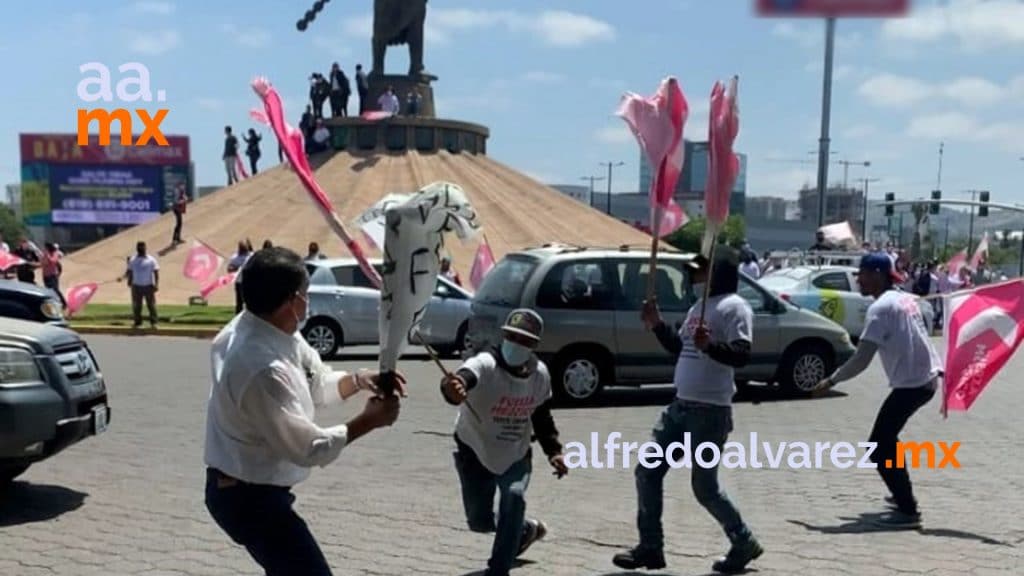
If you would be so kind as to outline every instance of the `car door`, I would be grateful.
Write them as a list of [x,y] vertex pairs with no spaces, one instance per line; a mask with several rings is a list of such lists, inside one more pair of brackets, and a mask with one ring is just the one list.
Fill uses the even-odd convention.
[[379,292],[361,270],[358,265],[352,264],[333,267],[333,272],[339,285],[343,288],[342,310],[345,320],[346,331],[345,338],[346,343],[361,344],[379,344],[379,320],[380,298]]
[[861,303],[859,294],[855,296],[852,290],[848,271],[843,270],[828,270],[815,275],[811,282],[812,288],[818,291],[820,299],[817,312],[821,315],[844,327],[848,332],[852,333],[857,330],[858,318]]
[[459,329],[469,314],[469,302],[465,295],[439,278],[433,294],[420,324],[420,332],[428,344],[448,346],[454,343]]
[[751,380],[767,378],[775,372],[775,367],[781,359],[780,326],[782,312],[765,290],[757,286],[751,279],[741,276],[737,293],[749,303],[753,313],[753,321],[750,364],[736,372],[736,380]]
[[[615,314],[615,331],[617,378],[622,382],[667,383],[672,382],[677,358],[663,348],[654,334],[646,328],[641,319],[641,309],[646,296],[650,266],[646,258],[623,258],[615,262],[615,272],[621,288]],[[655,281],[657,302],[663,319],[676,333],[682,324],[692,303],[692,297],[688,297],[689,278],[685,272],[682,260],[666,258],[657,262]]]
[[848,331],[852,336],[857,337],[862,333],[866,322],[866,317],[868,309],[874,300],[870,296],[862,296],[856,272],[848,272],[851,288],[851,294],[850,298],[851,306],[850,310],[855,312],[851,321],[849,321]]

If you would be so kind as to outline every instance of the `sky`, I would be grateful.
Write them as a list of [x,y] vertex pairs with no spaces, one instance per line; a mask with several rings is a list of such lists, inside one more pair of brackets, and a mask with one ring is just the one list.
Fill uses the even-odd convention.
[[[491,128],[488,155],[549,184],[582,184],[581,177],[606,175],[602,162],[626,162],[612,173],[614,192],[637,192],[640,159],[637,143],[614,111],[625,91],[652,94],[664,76],[678,77],[691,108],[684,137],[706,140],[709,95],[715,81],[739,75],[740,132],[735,149],[748,155],[747,195],[795,197],[801,186],[815,183],[815,157],[820,133],[825,24],[822,20],[763,18],[755,14],[752,0],[645,0],[635,3],[607,0],[429,0],[425,68],[440,79],[434,84],[438,116],[481,123]],[[225,184],[221,154],[225,124],[239,132],[253,126],[247,112],[260,104],[248,84],[255,75],[267,76],[283,96],[290,122],[297,124],[307,97],[309,75],[338,62],[352,75],[357,61],[369,68],[372,0],[331,1],[304,34],[294,26],[313,0],[202,0],[91,1],[21,2],[0,21],[0,55],[8,80],[0,86],[5,113],[0,115],[0,184],[19,182],[19,132],[74,132],[81,64],[98,60],[114,70],[124,62],[141,62],[149,68],[152,90],[165,89],[166,101],[147,108],[169,107],[162,131],[190,136],[198,186]],[[897,19],[845,19],[838,21],[832,115],[833,159],[872,163],[870,168],[850,167],[849,180],[870,177],[872,198],[893,191],[901,200],[925,197],[937,185],[939,142],[944,142],[942,188],[951,199],[967,189],[990,189],[993,202],[1024,202],[1024,0],[914,0],[911,16]],[[408,63],[406,47],[389,49],[387,72],[405,73]],[[264,141],[263,165],[276,160],[276,147]],[[832,164],[829,181],[842,182],[844,168]]]

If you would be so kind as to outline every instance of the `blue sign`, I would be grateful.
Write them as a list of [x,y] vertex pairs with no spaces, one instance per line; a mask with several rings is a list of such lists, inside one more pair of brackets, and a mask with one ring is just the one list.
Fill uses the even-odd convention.
[[58,224],[136,225],[157,217],[161,214],[164,202],[163,193],[163,168],[158,166],[74,165],[51,165],[49,174],[52,223]]

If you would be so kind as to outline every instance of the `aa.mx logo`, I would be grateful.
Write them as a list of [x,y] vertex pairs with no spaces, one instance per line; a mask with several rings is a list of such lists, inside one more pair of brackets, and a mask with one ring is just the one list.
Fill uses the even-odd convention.
[[[118,67],[118,72],[124,75],[118,82],[114,92],[111,88],[111,73],[108,67],[98,62],[90,62],[80,66],[78,71],[85,76],[78,83],[77,92],[80,99],[85,102],[114,102],[116,93],[116,100],[123,103],[144,102],[153,102],[153,94],[150,87],[150,76],[148,68],[143,63],[129,62]],[[88,146],[90,125],[95,119],[99,129],[99,145],[110,146],[111,125],[115,120],[119,122],[121,146],[144,146],[152,140],[159,146],[170,146],[159,126],[168,113],[168,109],[159,109],[153,118],[146,109],[137,108],[133,110],[145,128],[136,141],[132,142],[133,129],[132,114],[128,109],[122,107],[112,111],[100,108],[78,108],[77,113],[77,142],[79,146]],[[156,102],[166,101],[166,92],[161,89],[156,92]]]

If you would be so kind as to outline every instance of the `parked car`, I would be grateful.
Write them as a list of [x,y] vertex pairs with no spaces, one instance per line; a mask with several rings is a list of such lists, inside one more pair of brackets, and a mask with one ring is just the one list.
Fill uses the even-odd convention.
[[[864,328],[867,309],[873,301],[871,297],[861,295],[857,278],[858,269],[854,267],[831,266],[825,267],[799,266],[776,271],[760,279],[760,284],[784,299],[803,308],[816,312],[842,326],[854,340],[858,339]],[[931,303],[926,300],[918,298],[918,304],[926,324],[929,328],[934,326],[935,311]]]
[[[664,351],[653,334],[647,330],[639,317],[649,275],[649,252],[624,248],[617,250],[548,246],[509,254],[491,270],[474,296],[467,346],[473,351],[500,344],[500,324],[511,310],[521,306],[535,309],[545,319],[545,333],[538,355],[550,366],[555,392],[569,401],[583,401],[596,395],[604,386],[671,383],[676,359]],[[737,381],[777,383],[795,392],[807,392],[855,351],[846,332],[828,320],[783,301],[746,276],[741,276],[739,294],[749,302],[755,314],[751,364],[737,371]],[[663,317],[674,326],[680,327],[695,300],[686,263],[693,255],[665,253],[659,256],[655,278],[656,294]]]
[[[379,321],[380,294],[354,259],[325,259],[307,262],[311,285],[309,291],[309,314],[300,329],[303,335],[313,348],[325,358],[333,356],[341,346],[368,345],[379,345]],[[427,344],[442,354],[449,355],[462,351],[470,314],[471,294],[446,278],[439,276],[435,291],[419,326],[419,334]],[[381,261],[371,261],[371,265],[380,270]],[[419,344],[418,338],[410,338],[412,344]]]
[[48,323],[64,327],[68,325],[63,315],[63,308],[60,302],[52,291],[33,284],[11,280],[0,280],[0,317],[18,319],[35,322]]
[[51,325],[0,317],[0,437],[0,485],[6,484],[22,473],[32,464],[53,456],[66,448],[91,436],[103,433],[109,424],[111,415],[105,382],[95,357],[85,342],[74,331]]

